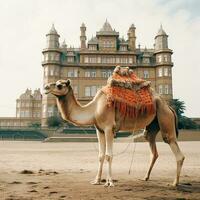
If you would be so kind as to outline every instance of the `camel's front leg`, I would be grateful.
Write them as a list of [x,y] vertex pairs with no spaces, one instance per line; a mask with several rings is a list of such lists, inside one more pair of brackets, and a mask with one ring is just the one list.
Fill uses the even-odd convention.
[[95,179],[93,180],[95,181],[91,181],[91,184],[95,185],[99,185],[101,182],[101,178],[103,165],[105,157],[105,151],[106,147],[105,138],[105,134],[100,132],[97,130],[96,129],[99,145],[99,162],[98,171]]
[[107,187],[109,187],[107,186],[113,187],[114,185],[112,178],[112,167],[113,151],[113,143],[114,135],[112,130],[110,130],[105,132],[106,144],[106,156],[105,156],[107,163],[107,177],[106,182],[104,186]]

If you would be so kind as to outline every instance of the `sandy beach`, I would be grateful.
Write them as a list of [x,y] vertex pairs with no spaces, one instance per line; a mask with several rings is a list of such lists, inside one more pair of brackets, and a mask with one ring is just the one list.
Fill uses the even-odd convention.
[[[149,150],[148,143],[136,143],[132,166],[130,176],[128,173],[131,161],[131,156],[135,145],[131,144],[127,147],[128,143],[114,143],[113,176],[115,182],[115,188],[106,188],[101,185],[94,186],[89,183],[95,176],[97,168],[98,160],[97,143],[55,143],[0,141],[0,200],[33,200],[38,199],[42,200],[73,199],[89,200],[108,199],[152,199],[150,200],[158,199],[200,199],[200,142],[179,142],[181,148],[186,157],[182,172],[179,186],[175,188],[170,185],[174,178],[176,166],[175,160],[168,145],[162,142],[158,143],[159,157],[152,172],[151,180],[147,182],[141,180],[145,174],[148,165],[149,157]],[[103,177],[105,179],[106,166],[105,162]]]

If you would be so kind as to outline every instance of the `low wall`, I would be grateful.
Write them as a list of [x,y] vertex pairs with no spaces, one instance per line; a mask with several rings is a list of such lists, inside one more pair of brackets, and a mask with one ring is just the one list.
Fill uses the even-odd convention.
[[[178,142],[179,141],[200,141],[200,131],[198,130],[199,131],[193,130],[179,130]],[[159,142],[163,141],[162,137],[160,132],[159,132],[156,138],[156,141],[160,141]],[[143,138],[145,137],[141,137],[134,140],[137,142],[142,142],[147,141]]]

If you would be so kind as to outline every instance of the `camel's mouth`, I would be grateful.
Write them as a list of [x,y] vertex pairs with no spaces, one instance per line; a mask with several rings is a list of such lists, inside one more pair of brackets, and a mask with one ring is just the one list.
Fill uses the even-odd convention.
[[[47,84],[47,86],[46,84],[44,88],[45,92],[44,92],[47,96],[47,94],[51,93],[52,89],[52,86],[53,84]],[[54,85],[55,85],[56,84],[54,84]]]

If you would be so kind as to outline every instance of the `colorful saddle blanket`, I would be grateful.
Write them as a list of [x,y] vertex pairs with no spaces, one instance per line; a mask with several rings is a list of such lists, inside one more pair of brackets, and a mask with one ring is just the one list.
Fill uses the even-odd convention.
[[137,115],[151,114],[155,112],[154,104],[153,103],[152,99],[152,95],[150,87],[150,82],[148,81],[143,80],[139,78],[134,74],[132,70],[127,67],[125,68],[117,66],[114,71],[112,76],[109,78],[106,86],[102,88],[102,92],[106,94],[108,106],[113,106],[120,111],[121,114],[125,117],[129,117],[133,118],[139,116]]

